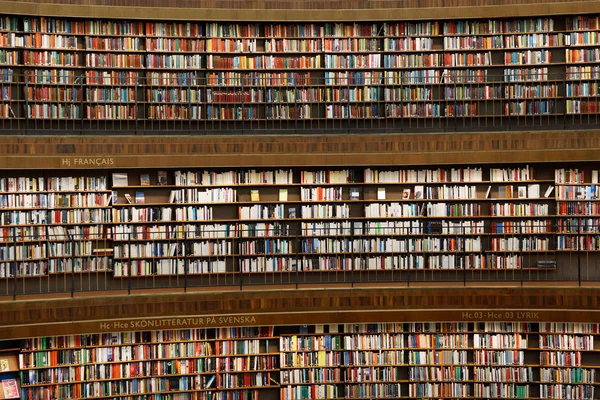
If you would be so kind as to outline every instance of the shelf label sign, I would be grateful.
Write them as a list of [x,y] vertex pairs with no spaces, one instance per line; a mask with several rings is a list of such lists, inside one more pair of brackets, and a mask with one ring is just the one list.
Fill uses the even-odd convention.
[[539,312],[521,311],[506,311],[484,310],[478,311],[464,311],[460,314],[463,320],[479,320],[483,321],[504,320],[533,321],[541,319],[540,318]]
[[100,322],[99,327],[101,331],[106,331],[126,329],[140,330],[152,328],[153,329],[182,329],[196,327],[244,326],[258,323],[256,316],[252,315],[238,315],[234,316],[197,316],[189,317],[145,319],[124,320]]
[[60,168],[94,168],[111,167],[116,166],[115,159],[114,157],[63,157],[60,161]]

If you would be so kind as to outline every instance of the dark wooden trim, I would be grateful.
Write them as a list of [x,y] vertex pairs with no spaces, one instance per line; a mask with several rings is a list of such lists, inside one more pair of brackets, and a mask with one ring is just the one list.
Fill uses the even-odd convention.
[[[499,132],[464,134],[319,135],[297,136],[254,136],[116,137],[0,137],[0,169],[82,169],[210,167],[237,167],[242,166],[269,167],[298,166],[373,165],[484,164],[492,163],[597,161],[600,148],[600,130],[594,131],[563,131]],[[110,162],[95,164],[95,160],[110,159]]]
[[[463,1],[460,6],[453,6],[401,8],[398,2],[382,1],[359,2],[347,0],[347,10],[343,2],[329,9],[268,9],[257,4],[254,8],[244,7],[237,9],[216,8],[217,1],[203,2],[197,7],[187,7],[175,6],[168,2],[164,2],[165,6],[138,6],[138,2],[120,1],[118,6],[107,6],[105,2],[76,0],[69,4],[48,3],[36,1],[0,1],[1,13],[10,14],[91,18],[159,19],[164,20],[251,21],[261,22],[272,21],[362,21],[395,20],[445,19],[458,18],[495,18],[546,15],[559,15],[600,12],[600,1],[563,1],[557,2],[522,0],[519,4],[493,5],[481,5],[481,3]],[[439,0],[441,4],[449,4],[444,0]]]
[[[189,321],[197,320],[195,326],[267,325],[401,321],[489,321],[500,320],[586,322],[600,322],[600,290],[595,288],[459,288],[438,287],[434,288],[368,288],[262,291],[246,292],[167,294],[95,297],[68,299],[49,299],[9,302],[2,303],[0,314],[0,340],[36,336],[163,328],[191,327]],[[161,324],[148,327],[148,321],[154,321],[158,318]]]

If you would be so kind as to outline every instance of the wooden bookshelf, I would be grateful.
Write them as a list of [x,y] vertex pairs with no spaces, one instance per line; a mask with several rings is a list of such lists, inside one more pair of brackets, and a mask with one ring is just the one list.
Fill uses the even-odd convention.
[[[597,111],[599,54],[596,16],[572,16],[560,17],[460,20],[423,22],[291,23],[169,22],[4,16],[0,36],[0,63],[2,70],[0,118],[7,120],[23,118],[35,120],[29,128],[52,129],[69,126],[82,130],[155,131],[235,130],[346,129],[358,130],[393,129],[463,129],[467,127],[502,127],[590,123]],[[581,115],[591,116],[585,122]]]
[[[43,397],[44,392],[51,391],[61,398],[119,397],[140,398],[148,396],[177,396],[181,398],[212,398],[222,392],[225,398],[231,397],[253,399],[258,397],[260,391],[278,388],[275,378],[278,370],[277,338],[272,327],[242,327],[236,328],[196,329],[144,332],[134,332],[41,338],[27,340],[19,359],[22,370],[22,397],[27,398]],[[54,378],[48,380],[45,374],[51,374]]]
[[581,168],[558,164],[548,165],[504,164],[485,169],[481,166],[309,168],[274,169],[214,169],[116,170],[99,174],[47,174],[22,176],[14,172],[0,181],[0,215],[3,224],[0,251],[3,267],[2,278],[65,276],[75,273],[95,274],[109,287],[124,279],[146,285],[141,278],[153,278],[157,283],[176,276],[178,284],[207,285],[205,279],[218,278],[220,283],[238,284],[248,274],[256,275],[246,283],[267,277],[291,282],[302,278],[315,283],[328,278],[311,273],[318,271],[345,279],[376,280],[461,280],[466,281],[525,280],[580,281],[582,270],[572,267],[573,257],[581,260],[587,280],[596,281],[599,277],[587,267],[596,262],[592,252],[600,251],[599,211],[600,183],[595,163]]

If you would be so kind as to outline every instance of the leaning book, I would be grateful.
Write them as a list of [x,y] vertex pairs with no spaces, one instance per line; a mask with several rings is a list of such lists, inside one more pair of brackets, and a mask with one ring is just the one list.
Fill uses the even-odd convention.
[[4,394],[4,398],[9,399],[13,399],[20,398],[19,390],[18,385],[16,379],[8,379],[2,381],[3,390]]

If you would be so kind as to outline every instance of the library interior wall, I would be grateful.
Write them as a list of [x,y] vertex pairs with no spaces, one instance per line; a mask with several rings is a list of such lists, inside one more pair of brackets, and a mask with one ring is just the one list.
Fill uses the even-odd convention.
[[[79,169],[64,164],[77,158],[115,157],[117,164],[110,168],[153,168],[249,166],[410,165],[476,164],[507,163],[597,161],[600,148],[600,131],[530,132],[417,135],[368,135],[305,137],[176,137],[151,138],[135,137],[0,137],[0,169]],[[302,290],[219,293],[155,293],[138,296],[112,296],[96,297],[92,294],[72,299],[45,299],[23,296],[21,302],[6,298],[0,313],[0,339],[34,337],[42,327],[50,335],[98,332],[100,320],[139,318],[155,318],[174,315],[225,315],[242,314],[262,318],[259,324],[293,325],[312,321],[321,323],[368,322],[395,320],[461,321],[464,309],[533,312],[541,312],[541,321],[599,322],[600,297],[596,288],[443,288],[361,289],[340,287],[335,290]],[[428,17],[433,18],[503,17],[519,15],[592,13],[600,11],[599,2],[575,2],[498,7],[413,10],[281,10],[263,11],[189,10],[86,6],[67,4],[37,4],[4,1],[0,3],[6,13],[104,18],[183,18],[242,20],[372,20],[396,18],[419,19]],[[282,310],[294,310],[297,314],[275,315]],[[371,311],[357,315],[353,310]],[[346,312],[331,312],[332,307]],[[308,317],[302,312],[315,311]]]

